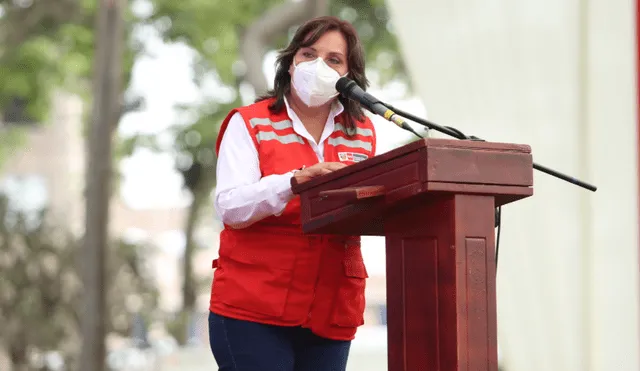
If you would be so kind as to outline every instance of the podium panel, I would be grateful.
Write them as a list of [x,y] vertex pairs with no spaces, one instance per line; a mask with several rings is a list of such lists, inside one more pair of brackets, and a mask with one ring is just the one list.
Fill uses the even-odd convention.
[[388,371],[497,371],[497,345],[494,216],[496,207],[533,195],[533,165],[529,146],[524,145],[425,138],[389,152],[293,187],[294,193],[300,194],[303,230],[308,233],[386,236],[386,260],[388,351]]

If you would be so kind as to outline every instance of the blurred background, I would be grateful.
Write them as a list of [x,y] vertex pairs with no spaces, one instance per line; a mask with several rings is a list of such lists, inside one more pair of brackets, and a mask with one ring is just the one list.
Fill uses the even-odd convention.
[[[535,173],[535,196],[503,208],[497,297],[500,368],[504,371],[640,371],[638,123],[638,3],[624,0],[420,0],[132,0],[0,0],[0,334],[0,371],[116,370],[201,371],[217,369],[208,346],[207,315],[213,260],[217,255],[220,221],[216,218],[211,195],[216,183],[214,145],[219,125],[231,108],[248,103],[272,85],[276,52],[286,45],[296,26],[315,15],[332,14],[354,23],[364,43],[372,95],[405,110],[488,140],[531,144],[535,161],[598,185],[596,194],[541,173]],[[386,370],[386,305],[384,238],[363,238],[363,250],[369,273],[366,319],[353,344],[349,370]],[[413,141],[411,135],[374,116],[380,153]],[[82,326],[91,315],[86,308],[99,308],[105,319],[105,329]],[[105,344],[105,357],[90,350],[95,342]],[[87,280],[91,272],[103,272],[104,282]]]

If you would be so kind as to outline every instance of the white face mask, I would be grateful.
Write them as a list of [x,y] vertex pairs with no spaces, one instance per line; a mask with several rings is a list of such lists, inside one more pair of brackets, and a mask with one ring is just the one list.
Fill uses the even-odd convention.
[[292,79],[292,84],[299,98],[309,107],[315,107],[323,105],[335,97],[339,94],[335,88],[336,83],[340,77],[339,73],[327,65],[321,57],[314,60],[302,62],[297,65],[294,64],[294,69]]

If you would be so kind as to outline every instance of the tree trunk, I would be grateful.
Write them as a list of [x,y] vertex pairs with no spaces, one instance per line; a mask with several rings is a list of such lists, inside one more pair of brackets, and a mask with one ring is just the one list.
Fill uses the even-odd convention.
[[208,173],[216,171],[207,166],[203,166],[200,180],[198,186],[193,192],[193,200],[190,206],[185,229],[185,249],[183,259],[183,304],[181,317],[184,321],[184,338],[178,340],[183,346],[189,339],[190,335],[189,333],[195,310],[197,295],[196,281],[193,274],[193,257],[196,247],[194,237],[200,218],[203,208],[209,197],[211,188],[209,185],[214,174]]
[[84,291],[84,305],[82,309],[82,351],[80,357],[79,370],[103,371],[105,369],[106,304],[107,283],[105,279],[106,252],[108,241],[108,226],[112,171],[112,140],[114,123],[119,119],[122,71],[123,23],[124,0],[102,0],[99,5],[96,29],[96,51],[94,71],[92,120],[88,138],[88,159],[86,171],[86,226],[82,259]]
[[18,340],[19,339],[14,339],[18,345],[11,346],[9,350],[9,357],[11,361],[12,366],[12,370],[17,371],[28,371],[27,355],[27,351],[25,343]]
[[192,203],[191,203],[185,229],[185,249],[183,261],[183,273],[184,277],[183,290],[183,309],[190,312],[195,309],[196,295],[196,291],[193,273],[193,255],[195,248],[194,235],[199,219],[200,214],[203,204],[203,198],[198,194],[194,194]]
[[246,79],[253,87],[258,96],[262,95],[268,91],[268,84],[263,72],[262,63],[268,47],[272,45],[276,38],[284,34],[293,26],[315,16],[327,14],[329,2],[328,0],[302,0],[297,2],[287,1],[280,5],[269,10],[261,17],[247,28],[241,43],[241,53],[247,68]]

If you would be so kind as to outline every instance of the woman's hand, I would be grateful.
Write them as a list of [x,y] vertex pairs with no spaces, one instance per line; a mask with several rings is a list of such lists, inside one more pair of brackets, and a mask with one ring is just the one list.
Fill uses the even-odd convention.
[[342,168],[348,166],[339,162],[322,162],[314,165],[303,169],[294,173],[294,177],[298,184],[303,183],[311,179],[322,175],[327,174]]

